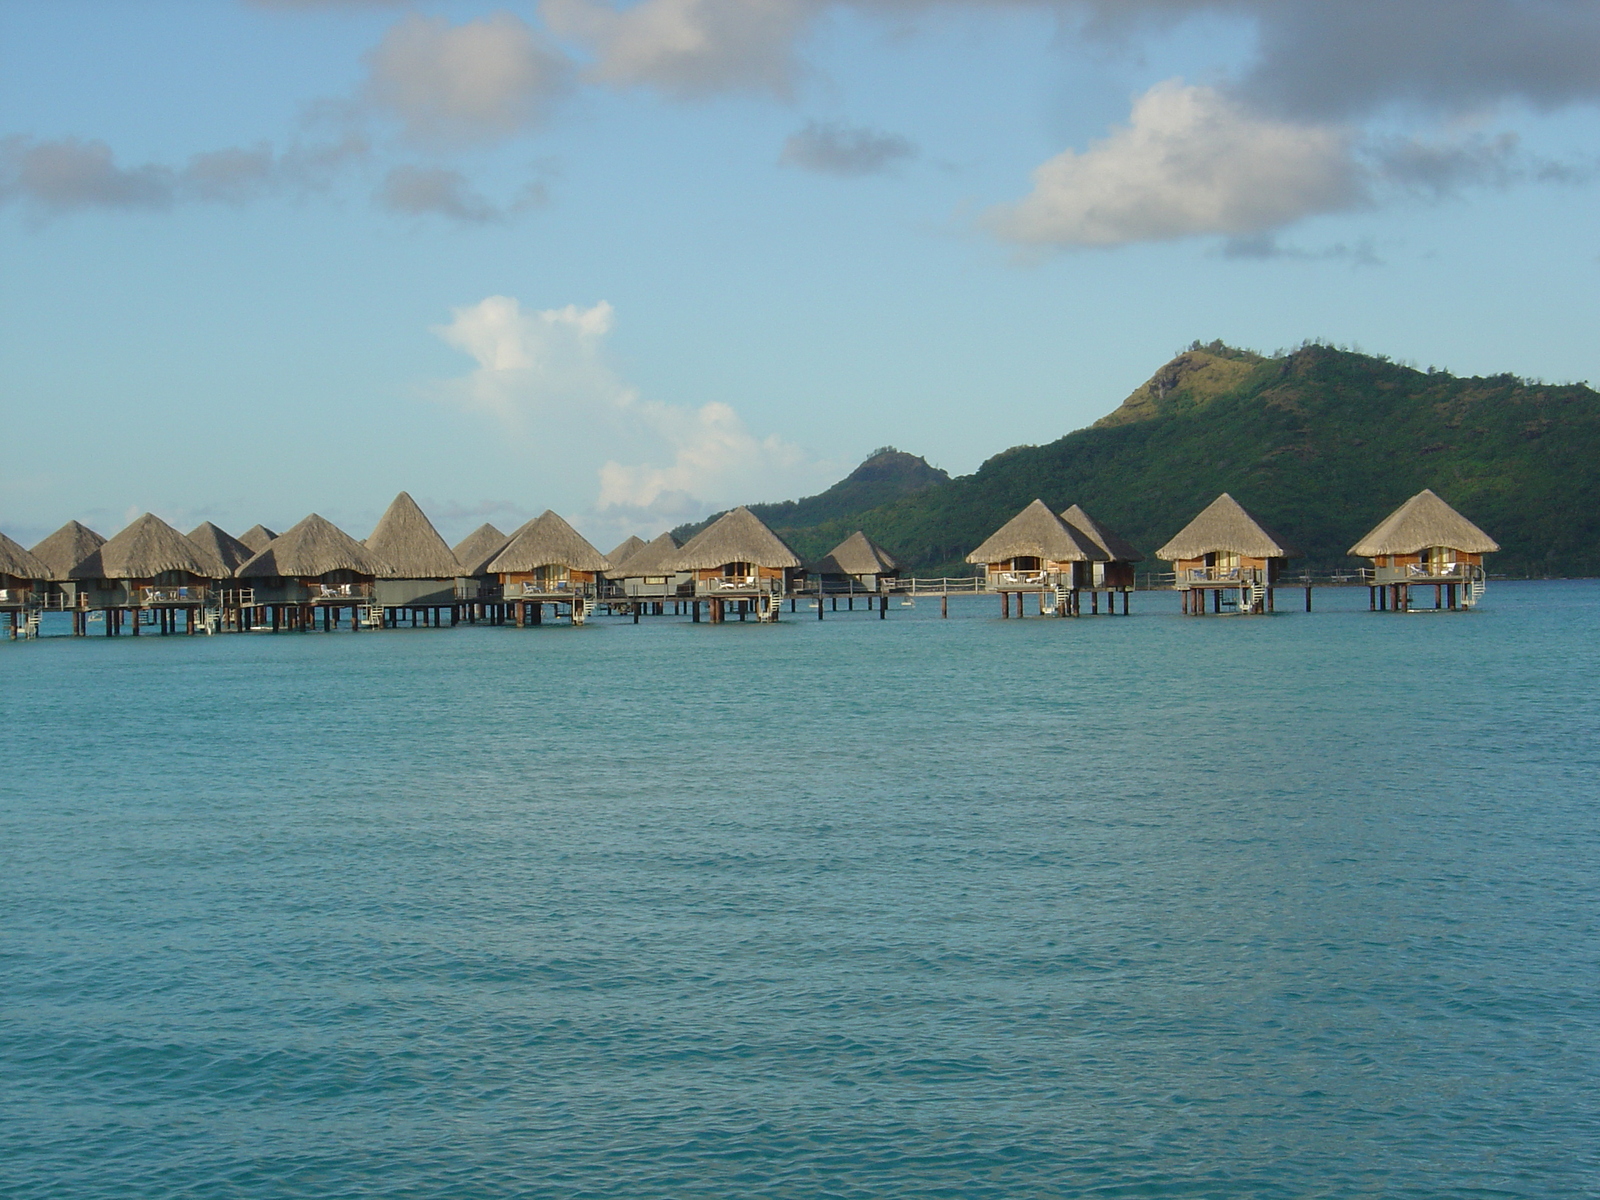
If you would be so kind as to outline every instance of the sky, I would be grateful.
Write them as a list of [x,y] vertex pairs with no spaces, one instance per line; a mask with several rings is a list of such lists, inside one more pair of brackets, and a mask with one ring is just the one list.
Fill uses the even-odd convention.
[[409,490],[451,541],[487,520],[506,530],[552,507],[603,548],[734,504],[810,495],[889,443],[960,475],[1011,445],[1046,443],[1103,415],[1193,339],[1271,351],[1314,338],[1460,373],[1599,380],[1600,4],[1585,0],[545,0],[532,3],[318,0],[0,0],[0,529],[29,546],[70,518],[110,535],[146,510],[179,526],[286,527],[314,510],[363,537],[398,490]]

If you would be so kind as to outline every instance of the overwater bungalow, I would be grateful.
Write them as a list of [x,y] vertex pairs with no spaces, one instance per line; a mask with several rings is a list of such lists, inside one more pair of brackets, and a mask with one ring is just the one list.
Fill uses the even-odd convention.
[[900,575],[900,565],[894,556],[859,529],[851,534],[808,568],[808,575],[817,581],[820,592],[877,593]]
[[397,495],[363,545],[382,562],[373,585],[372,604],[382,625],[397,625],[402,614],[409,612],[413,627],[421,616],[424,624],[440,625],[442,613],[448,610],[451,624],[455,624],[459,614],[457,581],[462,569],[457,557],[407,491]]
[[228,568],[230,575],[252,557],[255,551],[242,541],[231,536],[211,522],[204,522],[184,536],[215,557]]
[[[48,571],[44,601],[48,610],[74,610],[80,607],[80,591],[86,595],[89,589],[81,587],[79,581],[72,576],[72,571],[105,544],[106,539],[91,529],[75,521],[70,521],[31,548],[31,553],[45,565]],[[74,620],[75,632],[82,621]]]
[[1098,612],[1099,591],[1108,592],[1108,611],[1115,612],[1115,594],[1121,593],[1123,614],[1129,613],[1129,595],[1135,588],[1135,565],[1143,558],[1125,538],[1096,521],[1080,505],[1074,504],[1060,514],[1063,522],[1083,535],[1106,555],[1105,560],[1089,564],[1090,578],[1091,612]]
[[1229,607],[1242,614],[1274,611],[1274,590],[1284,561],[1296,553],[1285,539],[1272,532],[1227,493],[1222,494],[1156,553],[1158,557],[1174,565],[1176,589],[1182,593],[1183,611],[1195,615],[1206,613],[1206,596],[1211,595],[1211,611],[1218,613]]
[[[139,635],[144,624],[155,624],[162,634],[176,632],[180,613],[187,633],[201,632],[206,608],[217,602],[216,587],[233,573],[218,557],[151,513],[146,513],[91,553],[69,573],[79,585],[78,609],[102,611],[108,635],[119,632],[125,618],[132,634]],[[86,613],[80,611],[75,633],[87,633]]]
[[1474,606],[1485,586],[1483,554],[1500,550],[1498,543],[1427,488],[1392,512],[1349,551],[1350,555],[1373,559],[1369,587],[1369,608],[1408,611],[1412,608],[1411,587],[1433,585],[1435,609]]
[[674,561],[674,569],[687,573],[695,619],[699,619],[701,599],[709,602],[711,622],[722,623],[731,602],[741,619],[752,612],[762,621],[776,621],[783,597],[791,593],[803,572],[803,564],[791,548],[747,508],[741,506],[725,514],[685,544]]
[[250,549],[253,554],[265,549],[268,544],[277,537],[277,533],[258,523],[239,536],[238,540]]
[[611,565],[605,574],[608,578],[616,579],[621,577],[618,572],[632,555],[645,548],[648,543],[636,535],[631,535],[605,556]]
[[693,590],[690,573],[676,567],[682,546],[670,532],[666,532],[639,549],[620,565],[614,565],[606,574],[616,583],[634,613],[651,610],[658,614],[662,613],[667,600],[678,604],[680,596],[692,595]]
[[610,567],[610,561],[557,514],[548,510],[516,530],[501,551],[490,561],[487,569],[498,577],[505,603],[512,604],[517,625],[542,624],[544,605],[566,606],[574,624],[583,624],[594,600],[598,597],[600,575]]
[[315,512],[272,541],[235,572],[242,589],[238,601],[246,613],[246,628],[258,620],[268,620],[273,632],[283,628],[305,630],[315,626],[319,612],[324,630],[332,630],[343,618],[344,609],[349,609],[350,629],[357,630],[364,614],[370,623],[375,623],[375,611],[369,612],[376,577],[389,568],[380,557]]
[[29,551],[4,534],[0,532],[0,611],[7,615],[9,637],[14,640],[28,627],[42,605],[49,567]]
[[1010,616],[1010,595],[1017,596],[1017,616],[1023,616],[1023,595],[1037,593],[1040,614],[1053,611],[1058,616],[1076,615],[1080,610],[1080,591],[1093,585],[1092,565],[1109,557],[1087,535],[1068,524],[1037,498],[969,554],[966,561],[982,567],[985,590],[1001,595],[1003,616]]
[[501,586],[497,576],[488,570],[488,565],[508,543],[510,537],[490,523],[484,523],[451,549],[461,567],[456,583],[457,594],[466,602],[469,614],[474,620],[480,615],[496,620],[503,616],[502,607],[497,603],[501,597]]

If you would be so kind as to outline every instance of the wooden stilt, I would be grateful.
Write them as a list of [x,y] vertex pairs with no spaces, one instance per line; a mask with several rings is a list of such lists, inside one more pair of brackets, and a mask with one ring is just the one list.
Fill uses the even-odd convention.
[[699,600],[692,601],[692,623],[701,623],[701,604]]
[[1009,619],[1010,615],[1009,606],[1009,594],[1003,591],[999,593],[1001,601],[1002,615],[1002,619]]
[[941,618],[948,619],[948,593],[941,593]]
[[887,596],[883,596],[879,598],[879,614],[880,620],[885,620],[887,611]]

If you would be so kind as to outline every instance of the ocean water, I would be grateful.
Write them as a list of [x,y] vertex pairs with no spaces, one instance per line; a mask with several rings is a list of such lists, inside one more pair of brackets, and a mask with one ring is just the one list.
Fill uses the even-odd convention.
[[23,1198],[408,1197],[1573,1197],[1600,1194],[1600,583],[1497,584],[1472,614],[1369,615],[1364,592],[1319,593],[1317,614],[1183,619],[1169,596],[1138,595],[1132,618],[1001,620],[991,598],[905,609],[716,627],[666,619],[559,627],[0,643],[7,719],[0,760],[0,1196]]

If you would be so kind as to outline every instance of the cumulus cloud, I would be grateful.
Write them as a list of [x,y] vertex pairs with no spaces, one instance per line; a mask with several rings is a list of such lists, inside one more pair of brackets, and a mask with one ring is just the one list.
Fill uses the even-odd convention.
[[1128,123],[1082,152],[1067,150],[1034,171],[1034,189],[1022,202],[990,212],[989,225],[1004,239],[1031,246],[1104,246],[1214,234],[1247,238],[1313,214],[1347,209],[1362,202],[1361,172],[1353,156],[1351,134],[1338,127],[1286,122],[1255,116],[1216,90],[1172,80],[1158,85],[1136,100]]
[[411,14],[393,26],[369,56],[368,96],[374,103],[399,118],[409,136],[428,143],[457,143],[492,140],[517,134],[539,123],[571,83],[572,67],[564,55],[514,14],[502,12],[454,27],[445,19]]
[[854,128],[837,124],[812,121],[785,141],[781,157],[783,163],[818,172],[846,176],[860,176],[876,173],[916,155],[916,147],[903,136],[877,132],[867,128]]
[[498,205],[472,188],[464,175],[452,169],[406,164],[393,168],[386,176],[377,196],[380,204],[391,211],[415,216],[436,215],[464,222],[480,224],[499,222],[546,201],[545,191],[538,182],[527,184],[509,204]]
[[[678,519],[779,486],[809,465],[802,453],[779,438],[753,435],[731,407],[716,402],[693,408],[648,400],[617,377],[607,362],[603,343],[613,327],[614,311],[608,303],[525,312],[514,297],[490,296],[477,304],[453,310],[451,323],[433,329],[440,338],[477,361],[475,371],[444,386],[440,398],[494,419],[506,434],[529,443],[550,465],[586,458],[595,464],[599,511],[635,519]],[[625,445],[638,461],[626,465],[615,451]]]
[[763,90],[787,95],[795,75],[794,43],[818,8],[811,0],[643,0],[621,10],[601,0],[544,0],[540,13],[556,34],[585,44],[596,57],[590,75],[598,82],[620,87],[645,86],[678,96],[695,96],[723,90]]
[[0,139],[0,202],[20,201],[41,216],[87,209],[166,209],[181,201],[195,200],[238,205],[275,192],[305,192],[327,188],[342,167],[365,156],[368,148],[363,139],[352,137],[326,144],[297,145],[280,154],[267,145],[246,148],[230,148],[193,155],[181,168],[162,164],[119,165],[110,146],[102,141],[67,138],[41,141],[21,136]]

